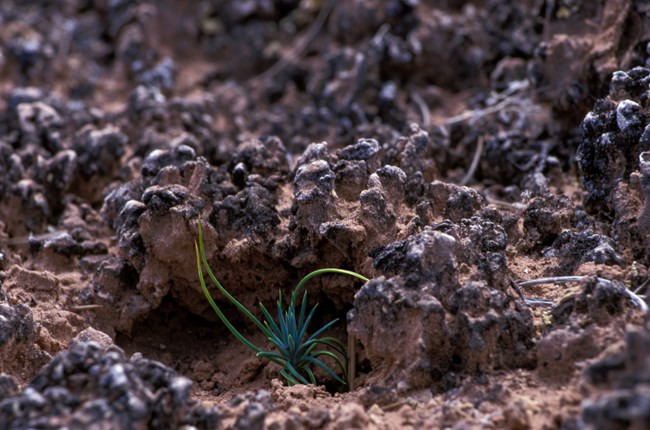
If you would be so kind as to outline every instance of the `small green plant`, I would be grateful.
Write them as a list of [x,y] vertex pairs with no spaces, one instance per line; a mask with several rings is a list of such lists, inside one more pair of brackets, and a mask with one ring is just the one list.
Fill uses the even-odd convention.
[[[347,385],[347,364],[348,358],[345,347],[334,337],[321,337],[325,331],[338,321],[338,319],[331,321],[308,336],[307,329],[319,304],[314,305],[307,313],[307,292],[303,292],[302,301],[298,312],[296,308],[298,295],[305,283],[314,276],[325,274],[341,274],[355,277],[368,282],[367,278],[355,272],[333,268],[325,268],[314,271],[305,276],[293,290],[288,308],[283,310],[281,291],[277,301],[277,323],[261,302],[260,308],[264,317],[263,322],[257,318],[222,286],[212,271],[207,261],[204,248],[200,218],[197,223],[198,229],[198,243],[195,242],[197,265],[200,283],[205,296],[220,319],[232,334],[241,342],[256,353],[258,357],[266,358],[282,367],[281,374],[289,385],[300,384],[316,384],[316,379],[311,366],[318,366],[338,382]],[[205,283],[204,270],[217,288],[238,310],[258,327],[278,351],[265,351],[248,340],[233,326],[213,299]],[[344,377],[342,378],[320,359],[328,356],[335,361]]]

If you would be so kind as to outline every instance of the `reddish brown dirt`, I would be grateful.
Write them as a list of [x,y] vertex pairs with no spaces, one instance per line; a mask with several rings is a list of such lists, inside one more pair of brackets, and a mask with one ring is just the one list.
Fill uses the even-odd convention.
[[[203,429],[644,428],[650,418],[647,382],[650,341],[645,313],[625,290],[646,297],[650,251],[650,10],[643,1],[502,1],[335,0],[49,1],[4,1],[0,7],[0,315],[0,429],[47,428],[199,428]],[[370,282],[327,274],[308,283],[309,303],[320,303],[312,328],[338,317],[329,334],[355,347],[352,389],[317,371],[320,385],[286,387],[278,368],[239,343],[213,313],[198,284],[194,247],[198,216],[202,216],[207,256],[220,281],[257,316],[260,301],[270,306],[313,269],[334,267],[361,272]],[[215,290],[213,295],[228,317],[253,343],[270,347],[264,336]],[[519,280],[581,275],[582,281],[517,287]]]

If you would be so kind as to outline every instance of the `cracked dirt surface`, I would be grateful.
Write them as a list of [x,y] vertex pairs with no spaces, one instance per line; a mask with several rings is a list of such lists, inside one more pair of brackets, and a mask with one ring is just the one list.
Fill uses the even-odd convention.
[[[650,418],[650,336],[646,315],[628,292],[646,297],[650,252],[650,8],[640,0],[583,1],[267,0],[225,1],[88,0],[24,2],[10,0],[0,4],[0,372],[0,429],[51,428],[347,429],[448,428],[646,428]],[[198,282],[194,249],[198,216],[203,220],[207,257],[222,283],[249,309],[274,302],[308,273],[323,266],[354,270],[371,279],[366,283],[334,275],[314,278],[308,285],[310,303],[320,303],[313,327],[338,317],[329,334],[355,346],[352,390],[319,373],[323,385],[286,387],[275,365],[256,357],[233,337],[211,311]],[[228,317],[254,342],[264,345],[264,337],[215,292]],[[581,275],[582,281],[517,287],[520,280]]]

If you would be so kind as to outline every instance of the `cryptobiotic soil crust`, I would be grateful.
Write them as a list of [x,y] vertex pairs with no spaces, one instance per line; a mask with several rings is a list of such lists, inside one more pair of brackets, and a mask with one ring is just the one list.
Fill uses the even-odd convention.
[[[650,7],[642,0],[585,1],[251,0],[242,1],[58,0],[27,2],[6,0],[0,8],[0,429],[49,428],[324,429],[469,428],[647,428],[650,416],[650,333],[642,301],[650,282]],[[315,278],[308,284],[309,303],[320,303],[313,327],[339,319],[329,333],[354,349],[355,378],[347,388],[321,372],[318,386],[285,386],[276,365],[256,357],[233,337],[213,313],[199,287],[194,251],[198,216],[202,216],[207,256],[220,281],[249,309],[274,304],[280,289],[286,297],[300,278],[317,268],[334,267],[362,272],[368,283],[334,275]],[[266,345],[264,337],[215,291],[214,297],[237,327],[256,344]],[[579,282],[520,285],[523,280],[580,275]]]

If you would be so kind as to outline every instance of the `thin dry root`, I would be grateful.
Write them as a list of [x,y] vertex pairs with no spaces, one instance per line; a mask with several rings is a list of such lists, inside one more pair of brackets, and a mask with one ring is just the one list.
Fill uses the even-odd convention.
[[[518,283],[518,286],[522,287],[541,284],[552,283],[556,283],[579,282],[589,278],[586,276],[562,276],[558,277],[541,278],[527,281],[522,281]],[[648,313],[648,306],[644,300],[636,294],[625,287],[624,291],[633,303],[634,302],[644,313]],[[597,281],[610,285],[614,285],[614,282],[608,279],[596,277]]]

